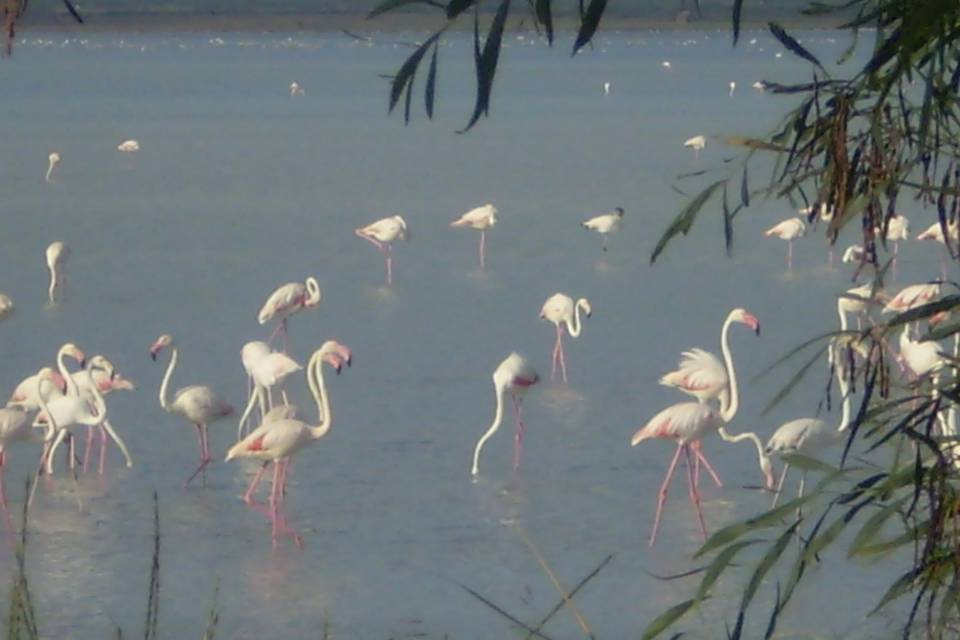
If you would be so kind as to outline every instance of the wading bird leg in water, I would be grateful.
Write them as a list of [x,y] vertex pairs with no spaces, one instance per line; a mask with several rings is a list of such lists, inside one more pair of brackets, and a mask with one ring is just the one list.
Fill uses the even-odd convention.
[[246,504],[251,505],[254,501],[254,493],[270,461],[264,461],[258,470],[243,497],[243,499]]
[[702,463],[718,487],[723,487],[723,484],[718,475],[710,464],[705,456],[702,452],[702,446],[700,441],[696,441],[690,445],[696,457],[695,478],[697,481],[697,486],[699,486],[699,464]]
[[287,460],[282,460],[275,464],[274,473],[274,481],[270,499],[272,519],[272,539],[273,547],[276,548],[280,534],[289,534],[293,539],[298,548],[303,549],[303,542],[301,536],[287,525],[286,519],[282,512],[282,496],[284,493],[284,488],[282,485],[286,475],[285,470]]
[[553,348],[552,360],[551,381],[555,380],[558,371],[559,361],[559,354],[562,347],[562,340],[561,327],[559,324],[555,326],[556,332],[556,336],[554,350]]
[[358,230],[355,231],[355,235],[372,243],[385,257],[387,274],[387,285],[392,286],[392,251],[390,243],[382,243],[374,238],[364,234]]
[[792,271],[793,267],[792,250],[792,238],[788,242],[788,252],[787,256],[788,270]]
[[688,474],[689,490],[690,497],[696,511],[704,540],[708,538],[707,530],[701,506],[699,494],[693,478],[693,467],[689,447],[684,447],[686,465]]
[[559,360],[562,377],[564,384],[568,384],[567,372],[565,362],[565,357],[562,339],[562,329],[558,324],[557,331]]
[[776,507],[780,497],[782,488],[788,471],[790,467],[790,463],[786,463],[782,471],[779,479],[777,483],[776,489],[773,500],[771,505],[771,509]]
[[515,445],[513,465],[514,471],[519,470],[522,454],[524,431],[524,427],[522,415],[522,401],[514,396],[513,402],[516,425]]
[[485,268],[485,230],[481,230],[479,250],[480,263],[481,269]]
[[662,508],[666,501],[669,485],[678,462],[681,453],[686,446],[679,443],[677,449],[669,466],[664,480],[659,490],[658,499],[653,528],[651,534],[649,541],[649,546],[653,548],[661,518]]
[[204,425],[194,424],[197,433],[199,446],[201,451],[200,464],[187,480],[184,484],[184,490],[188,487],[191,481],[200,473],[201,477],[202,486],[206,486],[206,479],[205,472],[206,466],[213,460],[209,455],[207,446],[206,429]]

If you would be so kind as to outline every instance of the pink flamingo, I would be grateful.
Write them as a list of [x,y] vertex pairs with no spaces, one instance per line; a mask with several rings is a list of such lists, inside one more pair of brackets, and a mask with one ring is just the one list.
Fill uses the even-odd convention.
[[[104,397],[115,391],[122,390],[132,391],[136,389],[135,384],[118,373],[111,362],[101,355],[95,355],[90,360],[87,367],[91,374],[90,380]],[[103,475],[105,470],[107,438],[109,434],[105,427],[100,426],[98,474]],[[93,446],[94,428],[89,428],[87,436],[82,468],[85,473],[88,469],[89,461]],[[120,448],[126,459],[126,467],[132,467],[132,460],[124,448]],[[85,384],[86,378],[79,378],[77,382],[84,381],[81,385]]]
[[[927,240],[931,240],[940,244],[943,249],[940,260],[941,264],[941,274],[943,279],[946,279],[947,266],[944,254],[948,249],[948,240],[944,233],[943,227],[939,222],[935,222],[926,229],[917,235],[916,239],[922,241]],[[947,228],[950,243],[956,248],[960,242],[960,223],[956,222],[948,223]]]
[[587,298],[580,298],[576,302],[568,295],[561,293],[556,293],[547,299],[540,310],[539,318],[554,323],[556,331],[556,339],[552,357],[552,363],[551,380],[555,379],[559,365],[564,384],[568,381],[562,340],[563,330],[561,325],[565,325],[571,338],[577,338],[580,334],[582,328],[580,314],[581,308],[588,319],[592,314],[592,308]]
[[794,217],[783,221],[765,231],[764,235],[768,237],[776,237],[787,241],[788,245],[787,256],[787,262],[788,270],[792,270],[792,257],[793,253],[792,248],[793,240],[802,237],[806,231],[806,226],[802,219],[798,217]]
[[317,280],[313,277],[307,277],[303,283],[297,282],[290,282],[279,287],[270,295],[258,314],[258,323],[263,325],[275,318],[280,318],[280,323],[267,340],[271,342],[278,332],[282,335],[283,351],[287,352],[287,318],[300,310],[318,305],[321,299],[321,292]]
[[886,305],[881,312],[885,313],[901,313],[931,302],[940,295],[941,285],[939,282],[931,282],[912,285],[902,288]]
[[387,286],[392,286],[392,242],[398,239],[409,240],[410,237],[405,220],[398,215],[381,219],[366,226],[355,230],[356,235],[374,244],[385,257],[387,276]]
[[273,461],[274,473],[269,515],[272,525],[272,543],[276,548],[279,534],[288,533],[299,547],[303,546],[301,537],[287,525],[282,509],[285,493],[286,475],[290,458],[302,448],[325,436],[331,427],[333,418],[322,370],[322,365],[325,361],[339,373],[344,364],[349,366],[353,360],[350,349],[335,341],[326,341],[311,357],[306,368],[307,382],[318,408],[318,425],[312,426],[298,420],[282,417],[266,421],[230,449],[227,454],[226,461],[241,457],[263,460],[263,464],[255,476],[243,498],[247,504],[254,506],[253,494],[268,464]]
[[468,227],[479,230],[481,233],[479,250],[480,264],[481,268],[485,268],[485,232],[496,224],[498,210],[491,204],[487,204],[482,206],[472,209],[450,223],[450,227]]
[[473,456],[472,475],[476,476],[479,472],[478,463],[481,450],[485,443],[498,429],[502,421],[505,396],[509,393],[513,402],[517,431],[516,429],[513,466],[515,471],[519,469],[523,443],[524,427],[522,416],[522,395],[531,386],[539,382],[539,376],[526,359],[514,352],[501,362],[494,372],[492,377],[496,396],[496,408],[493,423],[477,442]]
[[234,413],[231,405],[221,399],[209,386],[195,385],[179,389],[172,402],[168,398],[168,386],[178,360],[178,350],[174,344],[173,338],[168,334],[162,334],[150,348],[151,358],[155,361],[159,353],[168,347],[172,349],[172,355],[160,386],[159,397],[161,407],[168,412],[181,415],[196,428],[200,450],[200,464],[184,483],[185,489],[198,474],[202,474],[202,481],[205,486],[205,469],[212,460],[209,452],[208,433],[208,425]]

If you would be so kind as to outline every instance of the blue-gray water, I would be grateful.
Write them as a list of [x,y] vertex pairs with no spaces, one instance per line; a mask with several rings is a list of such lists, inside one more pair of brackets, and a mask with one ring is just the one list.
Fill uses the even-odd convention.
[[[786,202],[758,201],[737,216],[733,259],[725,258],[719,206],[709,204],[691,235],[674,243],[652,269],[650,250],[685,200],[673,190],[679,173],[719,166],[738,151],[711,140],[698,161],[681,143],[693,134],[764,134],[792,102],[750,89],[757,79],[801,80],[811,73],[763,33],[747,33],[736,51],[723,32],[611,33],[571,61],[567,41],[552,51],[530,36],[507,40],[489,118],[467,135],[457,135],[473,104],[470,42],[459,35],[441,50],[438,115],[431,125],[423,118],[420,72],[410,127],[386,115],[387,82],[377,75],[395,72],[420,34],[380,35],[369,45],[341,35],[29,35],[0,66],[3,82],[0,194],[3,225],[0,288],[16,302],[17,314],[0,326],[3,390],[49,361],[66,340],[110,357],[139,389],[109,397],[110,419],[126,439],[137,464],[124,470],[114,449],[106,477],[81,477],[82,511],[64,474],[40,487],[33,512],[29,570],[44,636],[63,638],[107,637],[116,624],[135,634],[142,624],[152,541],[151,491],[159,491],[162,523],[161,632],[164,637],[197,637],[219,581],[223,638],[317,637],[327,617],[337,638],[387,638],[419,633],[458,638],[510,637],[510,625],[457,586],[466,585],[531,623],[540,619],[559,597],[512,524],[526,529],[568,588],[611,552],[613,561],[575,601],[599,638],[633,638],[655,614],[693,593],[692,581],[659,582],[649,575],[685,571],[700,540],[681,474],[676,478],[656,549],[646,547],[657,489],[674,447],[663,441],[630,448],[630,435],[657,411],[685,398],[655,382],[692,345],[718,351],[718,329],[728,310],[741,305],[761,318],[761,338],[736,325],[730,335],[744,396],[736,427],[768,435],[783,421],[813,413],[827,371],[824,366],[768,417],[759,412],[794,370],[790,366],[753,382],[752,377],[798,342],[836,326],[835,295],[850,286],[848,269],[827,269],[824,239],[815,232],[797,244],[795,273],[785,274],[784,243],[759,232],[793,212]],[[212,428],[215,457],[206,488],[180,489],[198,454],[191,427],[160,409],[156,393],[165,365],[151,363],[146,349],[161,332],[173,333],[182,351],[173,386],[208,383],[241,407],[245,381],[238,354],[243,342],[267,336],[255,313],[276,285],[314,274],[324,290],[321,306],[291,319],[292,353],[301,361],[331,337],[354,349],[355,366],[328,381],[336,420],[330,435],[299,455],[291,471],[287,514],[305,535],[306,549],[271,549],[267,522],[239,500],[253,466],[220,463],[236,424],[222,421]],[[493,417],[492,369],[512,350],[524,352],[547,378],[554,332],[536,317],[544,298],[557,291],[590,298],[594,311],[579,339],[568,342],[569,388],[544,382],[526,398],[527,446],[520,475],[511,472],[512,425],[506,424],[484,450],[478,482],[468,474],[473,445]],[[781,617],[783,630],[830,637],[875,638],[889,621],[865,616],[899,567],[846,563],[835,551]],[[703,485],[704,507],[711,530],[763,508],[754,449],[710,440],[704,446],[727,486]],[[395,249],[395,287],[384,290],[382,258],[351,229],[395,212],[405,216],[414,238]],[[67,300],[57,309],[46,309],[45,246],[58,238],[72,245]],[[501,221],[488,235],[488,269],[477,270],[475,232],[447,227],[456,215],[488,201],[498,206]],[[722,636],[721,614],[731,620],[741,594],[729,578],[723,591],[686,622],[701,638]],[[578,221],[618,205],[626,209],[625,225],[606,253]],[[927,250],[907,245],[902,250],[900,283],[928,279],[939,269]],[[35,463],[35,449],[15,448],[8,473],[15,511],[22,503],[20,484]],[[808,33],[803,41],[828,61],[847,46],[840,33]],[[545,630],[556,638],[580,637],[572,615],[561,611]],[[50,185],[42,179],[52,150],[64,156]],[[125,138],[138,138],[143,149],[129,158],[114,149]],[[768,178],[768,160],[759,157],[750,165],[754,183]],[[916,230],[934,219],[904,203]],[[299,403],[310,406],[302,378],[290,387]],[[295,79],[307,95],[292,100],[286,88]],[[12,571],[11,553],[0,548],[4,576]],[[765,610],[752,623],[763,629]]]

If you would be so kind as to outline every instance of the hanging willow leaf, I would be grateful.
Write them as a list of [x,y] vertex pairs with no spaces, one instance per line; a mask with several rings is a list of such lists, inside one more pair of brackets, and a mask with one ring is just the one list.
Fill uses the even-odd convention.
[[689,231],[699,212],[707,201],[719,187],[726,184],[727,179],[716,181],[707,187],[694,198],[673,221],[658,242],[652,254],[650,261],[652,265],[670,240],[679,233],[686,235]]
[[695,600],[696,603],[701,602],[706,596],[710,588],[730,564],[736,554],[744,548],[762,542],[758,539],[752,539],[738,542],[725,547],[717,556],[709,566],[701,580]]
[[743,0],[735,0],[733,5],[732,14],[733,47],[737,45],[740,33],[742,8]]
[[549,46],[553,44],[553,23],[551,9],[552,0],[536,0],[535,7],[535,14],[537,19],[544,27],[547,37]]
[[[69,12],[76,22],[81,23],[85,23],[81,15],[70,0],[63,0],[63,2]],[[25,7],[26,3],[25,1],[23,5]]]
[[762,580],[770,570],[782,554],[801,521],[798,519],[784,531],[775,543],[770,548],[761,560],[751,577],[741,599],[740,609],[741,613],[745,612],[760,585]]
[[653,620],[644,630],[642,637],[643,640],[649,640],[657,636],[673,624],[677,620],[687,613],[694,604],[696,600],[691,599],[674,606]]
[[443,4],[434,0],[384,0],[379,4],[367,15],[367,19],[371,19],[381,14],[388,12],[405,5],[414,4],[424,4],[443,9],[445,8]]
[[797,453],[784,453],[780,456],[786,463],[799,470],[829,473],[834,473],[840,470],[838,468],[809,456]]
[[[391,83],[391,92],[390,97],[389,112],[392,112],[399,100],[405,89],[409,90],[409,85],[411,85],[418,66],[429,47],[438,39],[445,29],[441,29],[422,44],[411,54],[403,64]],[[406,121],[409,121],[409,113],[407,113]]]
[[730,146],[737,146],[776,152],[784,152],[788,150],[784,147],[780,146],[755,138],[739,136],[726,136],[719,139]]
[[868,615],[873,615],[891,601],[903,595],[912,590],[914,581],[922,574],[922,567],[915,567],[901,576],[892,584],[876,606]]
[[770,31],[785,47],[796,55],[814,64],[826,73],[826,71],[817,58],[806,49],[796,40],[785,31],[782,26],[774,22],[769,22],[768,27]]
[[502,0],[495,15],[489,31],[482,51],[479,50],[479,42],[475,17],[475,63],[477,79],[477,96],[474,111],[468,123],[459,133],[464,133],[473,127],[482,115],[488,113],[490,98],[500,50],[503,32],[507,16],[509,12],[510,0]]
[[[785,517],[791,514],[817,494],[816,491],[801,497],[797,498],[784,503],[766,512],[742,522],[736,523],[723,528],[714,533],[694,555],[695,559],[704,555],[735,540],[746,533],[758,529],[779,525]],[[820,485],[838,476],[835,473],[820,481]]]
[[435,43],[428,73],[424,96],[425,100],[425,107],[426,113],[429,119],[433,118],[434,109],[436,77],[437,77],[437,65],[439,42]]
[[794,374],[788,382],[774,397],[764,408],[760,414],[765,417],[773,408],[789,395],[796,386],[803,378],[811,367],[820,360],[823,354],[828,349],[825,345],[822,349],[818,350],[810,360],[800,369]]
[[740,191],[741,203],[743,207],[750,207],[750,194],[748,186],[748,169],[747,164],[744,164]]
[[591,40],[599,25],[600,20],[605,10],[607,0],[592,0],[582,17],[580,28],[571,55],[576,55],[577,52]]
[[861,554],[863,549],[874,540],[886,522],[892,517],[899,514],[908,497],[904,496],[874,513],[862,526],[856,535],[848,551],[848,557],[853,557]]
[[446,7],[447,18],[452,20],[469,8],[470,6],[474,4],[475,0],[450,0]]

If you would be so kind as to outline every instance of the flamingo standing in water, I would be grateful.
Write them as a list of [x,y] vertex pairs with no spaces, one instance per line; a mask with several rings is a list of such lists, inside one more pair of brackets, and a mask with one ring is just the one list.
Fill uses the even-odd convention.
[[[682,353],[677,370],[665,374],[659,381],[661,385],[673,387],[696,398],[699,403],[705,404],[714,399],[719,400],[721,407],[721,416],[725,424],[732,421],[739,409],[739,391],[736,373],[729,344],[729,331],[733,323],[746,324],[759,336],[760,327],[758,319],[740,307],[730,312],[722,325],[720,339],[724,363],[712,353],[698,347]],[[753,432],[743,432],[733,437],[722,424],[718,430],[722,439],[733,444],[746,439],[751,440],[762,454],[763,444]],[[721,481],[701,450],[697,445],[693,450],[696,456],[694,479],[699,480],[699,463],[702,462],[717,485],[722,486]],[[767,466],[761,455],[761,471]]]
[[282,512],[282,505],[285,494],[286,474],[290,459],[296,452],[326,435],[332,425],[333,417],[323,375],[322,365],[325,361],[339,373],[344,364],[349,366],[352,361],[351,350],[336,341],[326,341],[311,357],[306,368],[307,382],[318,408],[318,425],[312,426],[295,419],[283,418],[268,420],[228,450],[226,461],[241,457],[257,459],[264,461],[244,495],[244,502],[254,505],[253,493],[269,462],[274,464],[273,484],[270,499],[270,518],[272,525],[272,544],[276,547],[280,533],[290,534],[298,546],[302,547],[302,540],[298,533],[290,529]]
[[[261,351],[260,346],[266,344],[258,341],[246,344],[241,352],[242,358],[250,358],[250,352],[255,351],[258,355],[254,355],[247,369],[253,384],[253,390],[250,395],[247,405],[239,421],[237,439],[241,441],[247,420],[254,407],[255,403],[259,404],[262,420],[268,409],[273,409],[274,405],[272,391],[273,387],[278,387],[282,390],[282,385],[288,377],[303,367],[284,353],[270,351],[268,347],[266,354]],[[287,404],[284,391],[284,404]]]
[[[917,235],[916,239],[922,241],[927,240],[931,240],[940,244],[943,249],[941,255],[941,275],[943,279],[946,279],[947,266],[944,254],[948,252],[948,237],[944,235],[944,231],[943,227],[939,222],[935,222],[926,229]],[[960,243],[960,222],[948,222],[947,227],[947,231],[949,238],[949,242],[956,248]]]
[[592,314],[592,308],[587,298],[580,298],[576,302],[568,295],[561,293],[556,293],[547,299],[540,310],[539,318],[554,323],[556,331],[556,339],[552,357],[551,381],[555,379],[559,366],[564,383],[568,382],[563,345],[563,328],[564,324],[571,338],[577,338],[580,334],[582,328],[580,314],[582,309],[588,319]]
[[765,231],[764,235],[768,237],[776,237],[787,241],[788,245],[787,256],[787,262],[788,270],[792,270],[792,250],[793,240],[802,237],[806,232],[806,225],[800,217],[794,217],[783,221]]
[[409,240],[409,234],[405,220],[399,215],[381,219],[366,226],[355,230],[356,235],[374,244],[385,257],[387,276],[387,286],[392,286],[392,242],[398,239]]
[[8,295],[0,293],[0,322],[12,315],[15,309],[14,303]]
[[597,231],[602,237],[602,251],[607,252],[607,239],[610,234],[619,232],[624,214],[624,209],[618,206],[614,211],[593,217],[581,223],[582,228]]
[[168,334],[162,334],[150,348],[151,358],[155,361],[160,352],[169,347],[173,351],[160,387],[159,398],[161,407],[168,412],[180,415],[190,422],[196,429],[200,451],[200,464],[184,483],[185,489],[198,474],[202,474],[202,481],[205,486],[205,469],[212,460],[209,450],[208,427],[211,423],[231,415],[234,411],[231,405],[224,401],[208,386],[194,385],[179,389],[171,402],[168,397],[168,386],[178,360],[178,350],[174,344],[173,338]]
[[46,250],[46,261],[48,269],[50,272],[50,283],[48,289],[48,296],[51,304],[56,303],[58,299],[62,297],[62,291],[66,284],[65,264],[71,253],[68,245],[62,241],[55,241],[48,246]]
[[499,429],[503,416],[505,397],[508,393],[513,401],[516,427],[513,467],[515,471],[519,469],[525,428],[522,417],[522,395],[531,386],[539,382],[539,376],[526,359],[514,352],[499,364],[492,376],[496,399],[496,406],[494,419],[490,427],[477,442],[473,456],[472,475],[477,476],[479,472],[478,462],[481,450],[487,440]]
[[282,337],[283,351],[287,352],[287,321],[288,317],[301,310],[318,305],[322,296],[317,280],[311,276],[302,283],[298,282],[291,282],[280,286],[270,295],[259,312],[258,317],[259,324],[263,325],[275,318],[279,318],[280,322],[268,339],[270,343],[279,331]]
[[491,204],[487,204],[482,206],[472,209],[450,223],[450,227],[469,227],[481,231],[479,250],[480,264],[481,268],[485,268],[485,232],[496,224],[498,210]]
[[54,169],[61,161],[61,157],[59,153],[54,151],[49,154],[48,159],[48,168],[44,178],[47,183],[51,182],[52,176]]
[[926,304],[934,300],[940,293],[941,286],[939,282],[931,282],[912,285],[902,288],[886,305],[881,312],[886,313],[892,312],[896,313],[901,313]]
[[117,147],[118,151],[125,153],[134,153],[140,150],[140,145],[137,139],[129,139],[120,143]]
[[[835,371],[842,398],[842,413],[840,423],[836,429],[831,428],[822,420],[811,418],[803,418],[790,421],[780,426],[769,439],[766,448],[767,455],[801,454],[807,456],[811,456],[839,441],[850,422],[851,398],[847,376],[839,356],[834,350],[835,346],[828,347],[828,357]],[[772,507],[776,506],[787,474],[791,465],[786,462],[776,486],[776,492],[773,500]],[[799,486],[799,497],[803,495],[806,476],[805,469]]]
[[697,135],[686,140],[683,144],[683,146],[694,150],[696,160],[698,160],[700,151],[706,147],[706,137],[703,135]]

